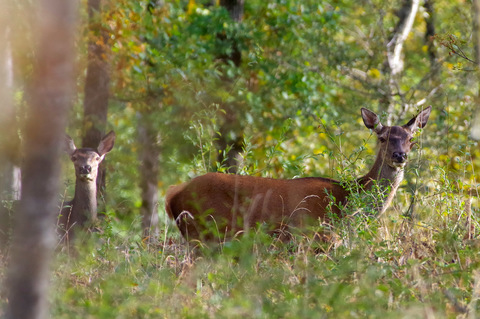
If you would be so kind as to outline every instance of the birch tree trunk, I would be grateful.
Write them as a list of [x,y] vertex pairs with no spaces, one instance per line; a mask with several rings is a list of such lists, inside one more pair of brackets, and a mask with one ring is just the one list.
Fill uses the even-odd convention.
[[35,60],[30,84],[27,91],[28,103],[27,117],[24,127],[24,175],[23,192],[15,218],[15,226],[9,266],[6,282],[8,301],[6,308],[6,318],[48,318],[48,293],[50,261],[55,242],[55,218],[58,211],[57,202],[59,191],[60,159],[65,131],[67,113],[73,99],[72,94],[75,86],[74,75],[74,42],[76,27],[76,9],[74,1],[54,0],[35,1],[37,6],[31,9],[38,14],[32,24],[33,39],[35,39]]
[[[472,0],[473,11],[472,23],[473,21],[473,36],[475,56],[474,58],[476,65],[477,84],[480,91],[480,0]],[[467,218],[466,224],[467,230],[467,239],[471,239],[475,237],[476,233],[475,225],[472,221],[472,207],[471,209],[472,201],[472,196],[475,194],[471,192],[465,196],[467,196],[465,203],[465,211]],[[480,139],[480,109],[478,106],[480,102],[480,92],[478,92],[476,97],[477,107],[476,114],[474,114],[474,119],[472,124],[471,133],[471,138],[478,140]]]
[[[472,16],[473,24],[473,37],[475,53],[475,58],[477,70],[477,80],[480,90],[480,0],[472,0],[473,10],[473,18]],[[480,140],[480,110],[477,106],[477,110],[472,124],[471,134],[472,138],[477,139],[475,140]],[[480,98],[479,93],[476,98],[477,100],[477,105],[479,105]]]
[[395,28],[391,39],[387,45],[387,64],[390,71],[389,91],[387,111],[388,115],[387,121],[387,125],[391,125],[396,120],[395,116],[395,101],[392,97],[397,95],[400,96],[402,109],[399,115],[406,113],[408,110],[408,104],[403,100],[403,96],[398,83],[398,78],[403,70],[404,66],[403,53],[403,47],[406,40],[412,29],[414,20],[418,10],[420,2],[420,0],[404,0],[401,8],[398,12],[399,20]]
[[20,143],[17,132],[16,114],[12,98],[13,90],[13,74],[12,45],[10,38],[11,31],[9,18],[12,10],[3,1],[0,10],[0,43],[4,43],[0,48],[0,83],[4,84],[0,86],[0,201],[0,241],[0,250],[8,245],[11,229],[11,209],[2,204],[19,199],[21,185],[20,180],[20,170],[18,166],[19,150]]

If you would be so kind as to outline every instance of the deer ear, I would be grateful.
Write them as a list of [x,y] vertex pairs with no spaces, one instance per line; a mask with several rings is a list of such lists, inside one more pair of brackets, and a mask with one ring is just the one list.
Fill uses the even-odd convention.
[[418,128],[424,128],[426,125],[430,115],[432,107],[428,105],[428,107],[421,111],[418,115],[413,118],[406,124],[402,127],[409,129],[411,132],[415,132]]
[[98,153],[102,156],[111,151],[114,146],[115,138],[116,137],[114,131],[110,131],[108,134],[103,137],[99,144],[98,149]]
[[377,115],[373,112],[365,108],[361,108],[361,113],[363,120],[364,123],[367,128],[372,129],[375,133],[379,133],[383,127]]
[[76,147],[72,138],[68,135],[66,135],[64,140],[65,144],[64,143],[65,150],[70,157],[75,151],[76,149]]

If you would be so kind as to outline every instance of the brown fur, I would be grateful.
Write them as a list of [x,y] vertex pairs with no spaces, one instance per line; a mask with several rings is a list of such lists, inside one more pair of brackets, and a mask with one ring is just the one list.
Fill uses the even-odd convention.
[[[350,190],[338,181],[330,179],[312,177],[293,179],[275,179],[215,173],[209,173],[193,179],[187,183],[170,187],[166,197],[166,210],[169,216],[175,220],[183,236],[188,240],[202,240],[206,241],[228,239],[259,224],[265,224],[269,231],[290,231],[289,227],[302,228],[313,221],[329,219],[328,212],[342,218],[343,208],[347,203]],[[366,109],[362,109],[362,115],[365,125],[376,133],[379,139],[379,148],[377,158],[371,170],[356,181],[361,188],[368,191],[375,183],[383,194],[373,206],[381,214],[387,209],[403,177],[403,171],[408,153],[414,144],[412,137],[417,128],[423,128],[426,124],[432,107],[430,107],[420,113],[405,125],[388,127],[381,124],[376,114]]]

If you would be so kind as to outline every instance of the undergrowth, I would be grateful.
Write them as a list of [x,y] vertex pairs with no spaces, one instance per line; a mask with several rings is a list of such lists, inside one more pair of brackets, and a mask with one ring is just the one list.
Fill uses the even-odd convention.
[[[378,218],[368,210],[361,195],[351,197],[353,213],[345,218],[332,220],[329,224],[312,225],[304,236],[296,235],[287,243],[258,230],[222,244],[194,248],[183,240],[172,222],[166,220],[157,244],[146,242],[140,238],[139,220],[126,222],[116,218],[114,210],[107,213],[99,226],[100,232],[84,234],[71,249],[58,247],[54,262],[50,300],[52,318],[385,318],[476,318],[480,310],[478,300],[480,296],[480,245],[478,238],[478,208],[468,193],[459,192],[444,166],[435,160],[435,155],[423,154],[421,158],[411,160],[406,173],[407,178],[388,212]],[[268,175],[269,167],[275,167],[275,156],[281,155],[290,141],[283,132],[278,141],[272,141],[266,166],[251,160],[257,151],[250,145],[246,147],[242,173]],[[335,159],[339,179],[348,181],[365,169],[365,141],[349,157],[342,155]],[[211,163],[213,143],[207,139],[198,139],[202,153],[194,166],[195,170],[216,166]],[[285,165],[294,169],[302,164],[297,157]],[[333,236],[326,242],[317,239],[330,232]],[[212,130],[205,127],[195,132],[210,135]],[[343,136],[336,136],[330,141],[334,143]],[[299,159],[311,162],[311,156]],[[2,265],[0,276],[6,276]],[[284,163],[288,162],[288,156],[283,156]]]
[[477,242],[462,240],[462,234],[443,229],[432,232],[405,221],[398,227],[404,230],[385,240],[383,220],[352,220],[338,225],[339,232],[354,232],[347,241],[337,245],[320,242],[312,237],[297,237],[285,244],[259,230],[224,244],[211,247],[201,247],[192,252],[176,235],[159,245],[149,245],[126,236],[114,236],[102,241],[101,236],[78,242],[76,257],[60,252],[55,263],[52,296],[52,318],[237,318],[246,317],[269,318],[379,318],[388,313],[390,318],[432,318],[475,317],[479,310],[477,300],[480,293],[479,246]]
[[[480,244],[476,237],[478,227],[477,210],[470,197],[460,193],[446,182],[449,178],[426,178],[418,173],[422,158],[410,164],[407,173],[409,179],[386,214],[378,218],[365,206],[365,196],[360,194],[351,196],[353,214],[345,218],[331,220],[330,224],[311,225],[305,236],[294,236],[291,241],[285,243],[258,230],[222,244],[194,248],[183,241],[172,223],[167,221],[158,244],[149,244],[142,241],[134,227],[126,226],[112,218],[106,218],[102,227],[105,233],[91,235],[77,243],[77,252],[74,257],[64,251],[57,255],[52,292],[52,317],[57,318],[317,318],[410,318],[475,318],[480,311],[478,300],[480,293]],[[359,174],[356,165],[366,147],[365,142],[350,156],[337,158],[339,179],[350,180]],[[243,170],[252,169],[251,174],[260,168],[247,162],[254,150],[250,148],[245,153]],[[279,153],[284,139],[273,143],[271,153]],[[334,233],[327,242],[317,239],[329,233]],[[201,157],[202,166],[208,166],[208,156]],[[201,150],[209,152],[210,145]],[[470,208],[469,224],[466,215]],[[441,175],[441,166],[435,173]]]

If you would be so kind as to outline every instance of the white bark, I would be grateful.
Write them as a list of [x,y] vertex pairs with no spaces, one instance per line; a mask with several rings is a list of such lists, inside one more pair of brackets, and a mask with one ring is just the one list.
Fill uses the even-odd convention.
[[[480,82],[480,0],[473,0],[472,4],[473,4],[473,36],[475,51],[475,60],[477,63],[477,78],[479,82]],[[478,107],[477,111],[474,117],[471,130],[471,136],[473,139],[480,140],[480,115]],[[480,93],[477,93],[477,101],[479,98]],[[479,92],[480,90],[480,83],[479,84]]]
[[400,26],[390,42],[387,45],[387,53],[388,61],[391,71],[392,76],[399,74],[403,69],[403,65],[404,65],[402,56],[403,46],[408,36],[412,29],[414,20],[418,10],[420,2],[419,0],[411,0],[411,5],[408,13],[406,17]]
[[[387,60],[390,71],[390,75],[389,86],[390,90],[388,99],[389,103],[387,110],[388,116],[386,121],[387,125],[391,125],[394,120],[395,108],[395,102],[392,97],[395,95],[399,95],[401,97],[400,87],[398,83],[398,78],[404,67],[403,52],[404,44],[408,37],[412,29],[415,18],[420,4],[420,0],[403,0],[405,1],[400,11],[399,15],[400,19],[396,27],[395,33],[390,41],[387,45]],[[405,101],[402,101],[403,107],[403,113],[407,113],[409,105],[407,105]]]

